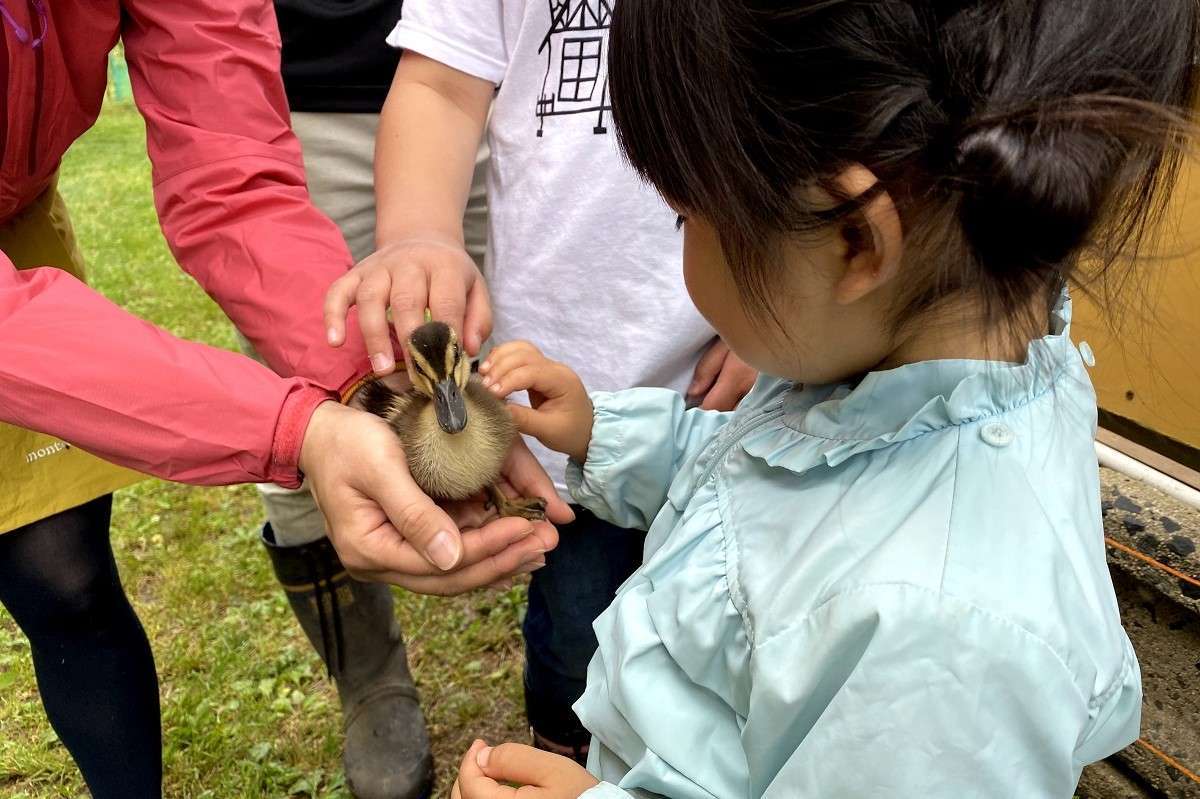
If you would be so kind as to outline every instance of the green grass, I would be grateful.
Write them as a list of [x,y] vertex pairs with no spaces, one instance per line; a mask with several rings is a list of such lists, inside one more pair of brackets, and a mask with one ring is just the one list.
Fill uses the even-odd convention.
[[[125,587],[148,632],[160,675],[164,730],[165,795],[173,797],[347,797],[340,769],[340,717],[335,690],[289,612],[257,538],[262,512],[253,486],[203,490],[149,480],[117,494],[112,539]],[[94,286],[130,311],[187,338],[233,349],[235,337],[224,315],[172,261],[154,215],[141,119],[131,107],[109,106],[98,123],[71,151],[63,164],[61,188],[69,203]],[[460,757],[475,736],[495,741],[522,738],[520,617],[524,606],[524,588],[502,593],[482,593],[449,601],[397,592],[399,617],[405,631],[438,762],[440,789],[444,791]],[[0,614],[0,796],[27,799],[87,795],[78,773],[43,715],[30,662],[28,645],[8,614]]]

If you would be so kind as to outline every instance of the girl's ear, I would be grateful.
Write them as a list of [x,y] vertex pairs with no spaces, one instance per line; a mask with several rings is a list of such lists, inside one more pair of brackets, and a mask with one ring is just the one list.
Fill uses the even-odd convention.
[[[842,230],[845,246],[844,270],[834,287],[834,298],[839,304],[849,305],[868,295],[891,280],[898,273],[903,253],[903,230],[895,204],[887,191],[879,191],[864,204],[854,219],[855,224],[847,224]],[[845,169],[835,180],[846,196],[853,198],[871,190],[878,182],[874,174],[864,166],[856,164]]]

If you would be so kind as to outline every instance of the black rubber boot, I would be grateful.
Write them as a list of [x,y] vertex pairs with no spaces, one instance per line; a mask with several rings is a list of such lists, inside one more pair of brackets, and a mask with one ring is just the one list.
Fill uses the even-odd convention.
[[335,679],[342,705],[345,731],[344,767],[347,784],[356,799],[422,799],[432,792],[433,762],[426,727],[408,665],[405,647],[394,616],[392,595],[387,585],[357,582],[347,574],[328,539],[297,547],[279,547],[269,524],[264,527],[263,538],[277,576],[304,631]]

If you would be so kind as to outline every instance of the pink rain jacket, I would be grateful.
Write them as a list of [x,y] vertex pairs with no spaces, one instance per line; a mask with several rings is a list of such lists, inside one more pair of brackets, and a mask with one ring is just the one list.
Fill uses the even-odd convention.
[[327,286],[352,264],[337,228],[311,205],[278,70],[280,43],[270,0],[0,0],[0,225],[17,214],[47,188],[64,152],[98,117],[106,87],[106,53],[123,38],[137,104],[146,120],[156,205],[167,241],[178,261],[222,307],[282,378],[245,357],[177,339],[121,310],[63,271],[48,267],[19,271],[0,254],[0,420],[55,435],[114,462],[169,479],[202,484],[260,481],[296,486],[300,442],[315,406],[369,371],[361,338],[334,350],[323,341],[322,302]]

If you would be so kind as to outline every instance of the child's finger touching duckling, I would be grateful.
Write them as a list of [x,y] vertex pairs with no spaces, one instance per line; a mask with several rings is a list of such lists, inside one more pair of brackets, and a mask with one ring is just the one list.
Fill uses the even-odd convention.
[[[402,395],[378,380],[366,384],[361,390],[361,408],[386,420],[400,438],[414,481],[428,496],[441,500],[466,500],[485,490],[502,516],[518,516],[535,521],[544,521],[547,502],[542,497],[511,498],[496,486],[518,444],[516,425],[502,401],[471,374],[469,363],[455,330],[442,322],[426,322],[411,335],[406,347],[413,364],[411,388]],[[557,517],[566,518],[561,508],[556,508]],[[446,563],[444,569],[456,564]]]
[[566,365],[551,360],[529,342],[517,341],[498,346],[479,367],[484,385],[499,396],[508,396],[515,392],[527,391],[530,399],[530,407],[509,402],[508,408],[520,431],[536,438],[547,447],[566,454],[582,464],[585,458],[591,437],[593,409],[586,389],[577,374]]

